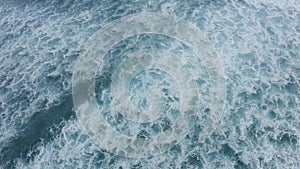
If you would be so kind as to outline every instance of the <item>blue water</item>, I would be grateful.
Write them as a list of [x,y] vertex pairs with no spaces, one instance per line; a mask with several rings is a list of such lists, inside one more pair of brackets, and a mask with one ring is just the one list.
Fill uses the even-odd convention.
[[[136,2],[118,1],[21,1],[15,0],[7,1],[1,0],[0,5],[0,150],[0,168],[148,168],[300,168],[300,151],[299,147],[300,127],[300,4],[297,0],[283,1],[213,1],[140,1]],[[164,153],[152,157],[142,158],[129,158],[117,155],[99,147],[86,133],[78,121],[72,102],[72,78],[75,62],[85,50],[88,39],[106,24],[121,17],[142,12],[158,12],[180,17],[196,25],[209,40],[217,55],[224,71],[227,86],[225,105],[220,121],[202,142],[200,138],[204,123],[196,122],[183,140]],[[174,39],[162,35],[144,34],[125,39],[116,45],[104,58],[107,66],[99,72],[96,78],[96,97],[99,104],[103,104],[101,92],[111,89],[111,76],[121,62],[124,54],[131,53],[139,49],[151,49],[178,50],[189,55],[190,51],[188,47]],[[152,89],[140,88],[143,83],[143,72],[135,77],[130,84],[130,97],[136,107],[149,104],[146,96],[150,95],[153,88],[158,88],[169,96],[168,106],[180,102],[179,87],[174,84],[174,77],[154,70]],[[118,114],[113,116],[105,112],[101,113],[115,130],[124,134],[148,137],[168,129],[172,119],[163,117],[152,125],[142,124],[138,126]],[[209,82],[204,64],[195,61],[193,69],[203,73],[197,83],[204,93],[202,99],[210,103],[210,98],[205,95],[205,91],[209,94],[213,84]],[[211,109],[207,108],[204,114],[209,114]],[[143,102],[135,100],[144,96]],[[178,120],[175,112],[174,120]],[[162,76],[167,82],[162,82]],[[141,96],[144,92],[149,94]]]

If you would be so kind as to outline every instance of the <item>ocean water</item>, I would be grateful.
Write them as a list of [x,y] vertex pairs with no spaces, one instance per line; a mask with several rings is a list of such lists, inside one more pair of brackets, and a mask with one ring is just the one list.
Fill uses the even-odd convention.
[[[239,1],[216,0],[182,1],[95,1],[91,0],[61,1],[40,1],[0,0],[0,168],[196,168],[300,168],[300,28],[300,2],[296,0],[272,1],[259,0]],[[135,29],[133,21],[131,26],[125,26],[119,23],[136,16],[136,21],[145,16],[144,25],[162,22],[149,30],[147,26],[135,27],[139,32],[141,27],[148,30],[138,34],[124,34],[128,28]],[[148,145],[139,147],[139,142],[131,149],[121,153],[117,150],[129,141],[127,137],[150,141]],[[78,77],[90,79],[93,97],[81,92],[76,81]],[[102,47],[106,52],[103,56],[95,59],[96,66],[85,61],[89,55],[89,51],[101,52]],[[90,109],[80,109],[79,103],[83,105],[91,97],[99,107],[97,112]],[[106,46],[112,37],[119,38],[110,48]],[[95,116],[87,117],[83,112],[96,112]],[[105,41],[97,39],[105,34],[109,35]],[[95,74],[81,73],[87,70],[93,70]],[[169,33],[164,30],[172,31],[172,27],[180,32]],[[161,145],[160,149],[151,149],[151,146]],[[192,112],[185,117],[186,108]],[[96,130],[99,124],[104,130]],[[115,25],[119,25],[110,29],[105,29]],[[193,46],[194,42],[201,46]]]

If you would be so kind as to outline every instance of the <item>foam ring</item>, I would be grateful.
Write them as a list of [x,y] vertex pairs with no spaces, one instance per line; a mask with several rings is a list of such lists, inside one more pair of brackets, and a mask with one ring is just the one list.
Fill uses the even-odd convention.
[[[132,36],[144,33],[162,34],[174,38],[183,43],[193,50],[196,55],[201,59],[206,67],[210,78],[211,86],[211,99],[212,105],[210,115],[204,129],[201,134],[200,141],[207,137],[215,127],[221,118],[223,110],[226,93],[226,88],[224,74],[221,64],[216,54],[206,38],[202,34],[200,30],[194,25],[178,17],[157,13],[141,13],[120,18],[106,25],[92,36],[85,45],[86,49],[80,56],[75,65],[73,77],[73,98],[75,110],[80,124],[84,130],[99,147],[122,156],[141,158],[156,155],[167,150],[173,145],[178,143],[187,133],[186,129],[190,128],[196,112],[190,99],[196,92],[188,88],[180,89],[186,92],[182,98],[188,98],[187,101],[182,101],[182,105],[183,115],[180,120],[184,123],[177,123],[169,130],[153,138],[134,138],[123,135],[114,130],[106,121],[102,116],[95,97],[95,77],[98,69],[102,70],[103,66],[102,60],[106,53],[110,49],[120,41]],[[115,89],[122,91],[124,85],[117,84],[113,84]],[[140,123],[148,118],[136,119]],[[182,81],[178,80],[180,87],[184,86]],[[170,72],[171,67],[169,66],[166,71]],[[162,69],[163,66],[158,68]]]

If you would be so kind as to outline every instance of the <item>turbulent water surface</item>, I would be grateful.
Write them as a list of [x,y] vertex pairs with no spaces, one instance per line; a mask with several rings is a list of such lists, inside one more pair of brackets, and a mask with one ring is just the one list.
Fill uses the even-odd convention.
[[[156,0],[146,1],[99,1],[93,0],[59,1],[42,1],[0,0],[0,168],[173,168],[300,168],[300,41],[300,2],[296,0],[272,1],[257,0],[241,1],[211,1],[207,0],[191,1]],[[139,157],[130,157],[114,152],[97,142],[98,137],[91,136],[80,121],[73,104],[72,85],[73,76],[80,57],[90,48],[88,40],[106,25],[125,16],[153,12],[180,18],[195,25],[211,45],[200,49],[205,53],[212,49],[218,60],[207,65],[204,57],[197,58],[197,54],[185,41],[162,34],[144,33],[124,38],[117,43],[99,60],[102,64],[97,70],[94,81],[95,99],[101,110],[100,114],[113,131],[129,137],[146,138],[153,138],[162,133],[167,133],[174,123],[186,124],[190,127],[179,141],[153,156]],[[221,88],[215,77],[224,78],[224,107],[218,109],[214,95],[223,91],[213,91]],[[190,121],[184,121],[185,116],[182,117],[182,106],[198,110],[202,114]],[[124,107],[116,101],[123,101],[128,96],[128,106],[138,111],[135,115],[128,107]],[[153,67],[136,66],[147,62],[147,57],[140,59],[144,55],[152,59]],[[216,123],[207,122],[214,113],[221,115]],[[193,35],[181,30],[188,41],[194,39]],[[220,71],[225,76],[220,76],[211,71],[210,66]],[[196,101],[187,99],[194,95],[200,96]],[[194,83],[188,83],[191,77],[196,77]],[[207,135],[205,126],[212,126]],[[141,115],[141,112],[153,112],[149,115]],[[95,48],[104,44],[95,44]],[[186,80],[189,85],[182,85]],[[125,116],[119,112],[127,112]],[[159,66],[163,63],[168,66]]]

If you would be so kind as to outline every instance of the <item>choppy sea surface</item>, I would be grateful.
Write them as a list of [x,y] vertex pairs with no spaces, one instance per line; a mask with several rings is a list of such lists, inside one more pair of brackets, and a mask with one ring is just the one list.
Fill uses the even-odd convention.
[[[269,0],[230,1],[224,0],[175,1],[169,0],[131,1],[99,1],[93,0],[59,1],[0,0],[0,168],[8,169],[13,168],[221,168],[279,168],[300,168],[300,33],[300,0]],[[155,12],[179,17],[195,25],[209,41],[220,62],[220,68],[224,71],[226,99],[219,122],[214,125],[212,131],[202,140],[204,121],[196,119],[182,140],[168,150],[157,155],[143,158],[132,158],[113,153],[98,145],[83,129],[74,110],[72,95],[72,83],[74,68],[79,57],[87,49],[86,42],[105,25],[117,19],[144,12]],[[116,114],[109,114],[110,106],[106,102],[111,99],[107,96],[103,96],[104,92],[113,92],[112,73],[118,71],[118,65],[126,67],[125,55],[141,50],[161,50],[177,52],[182,56],[182,61],[191,63],[189,68],[194,76],[201,77],[197,82],[203,106],[203,113],[209,115],[214,105],[209,105],[215,84],[211,82],[205,64],[195,58],[192,51],[187,46],[176,39],[162,35],[145,33],[124,39],[115,45],[103,58],[104,66],[98,71],[95,84],[97,103],[103,108],[101,114],[116,131],[129,136],[149,137],[169,129],[172,121],[179,120],[176,115],[181,89],[175,77],[162,70],[152,69],[143,70],[132,77],[128,88],[131,104],[141,111],[151,109],[150,99],[158,88],[168,96],[167,106],[156,108],[164,112],[176,112],[168,117],[163,116],[150,124],[137,124]],[[205,109],[205,105],[211,106]]]

